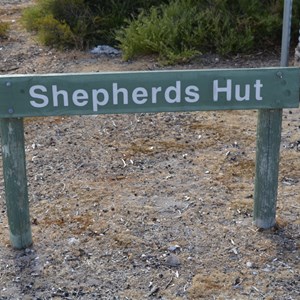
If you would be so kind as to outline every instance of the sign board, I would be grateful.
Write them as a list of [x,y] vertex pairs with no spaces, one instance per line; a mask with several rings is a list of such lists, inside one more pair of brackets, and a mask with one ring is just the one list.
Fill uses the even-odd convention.
[[198,70],[107,73],[72,74],[32,75],[20,75],[0,76],[0,118],[10,118],[32,116],[76,115],[95,114],[186,111],[253,109],[266,109],[291,108],[299,106],[299,89],[300,75],[299,68],[262,68],[258,69]]
[[32,241],[27,185],[23,117],[32,116],[81,115],[90,114],[193,111],[211,110],[259,109],[258,136],[254,215],[256,224],[262,228],[268,228],[274,225],[275,220],[279,158],[280,138],[282,108],[295,108],[299,106],[299,95],[300,75],[299,68],[263,68],[257,69],[209,70],[166,71],[144,72],[76,74],[18,75],[0,76],[0,133],[2,144],[2,154],[6,200],[11,242],[14,248],[21,249],[30,246]]

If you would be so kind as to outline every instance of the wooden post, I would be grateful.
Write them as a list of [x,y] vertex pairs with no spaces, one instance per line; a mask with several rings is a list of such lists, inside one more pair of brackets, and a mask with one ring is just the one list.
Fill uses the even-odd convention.
[[5,188],[6,203],[10,234],[10,238],[13,248],[20,249],[26,248],[32,244],[31,226],[30,222],[29,209],[27,182],[25,156],[24,139],[23,118],[12,118],[4,119],[3,117],[0,121],[0,125],[2,144],[2,149],[3,169]]
[[276,208],[278,184],[279,159],[281,136],[282,112],[281,108],[276,110],[260,110],[258,115],[257,136],[256,165],[255,190],[254,195],[254,222],[257,227],[266,229],[273,227],[276,223]]
[[[276,223],[276,209],[278,185],[279,164],[280,152],[282,117],[282,109],[278,109],[276,110],[260,110],[258,115],[257,134],[256,167],[254,201],[254,223],[257,227],[265,229],[273,227]],[[292,10],[292,0],[284,0],[283,24],[282,29],[281,62],[280,63],[281,67],[287,67],[288,65],[290,37]],[[280,72],[276,74],[281,78],[285,75]]]

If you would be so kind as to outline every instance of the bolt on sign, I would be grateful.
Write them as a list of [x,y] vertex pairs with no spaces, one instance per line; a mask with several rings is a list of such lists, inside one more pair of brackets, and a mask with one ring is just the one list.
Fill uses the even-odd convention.
[[204,70],[190,71],[169,71],[147,72],[115,73],[42,75],[36,76],[0,76],[0,117],[4,118],[34,116],[100,114],[121,113],[187,111],[220,110],[242,109],[289,108],[298,107],[299,73],[297,68],[267,68],[263,69]]

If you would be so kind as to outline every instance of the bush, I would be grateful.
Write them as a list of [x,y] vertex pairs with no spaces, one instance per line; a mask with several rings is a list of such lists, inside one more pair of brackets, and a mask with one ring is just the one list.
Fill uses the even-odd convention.
[[74,48],[83,49],[89,46],[95,30],[93,26],[95,19],[92,13],[85,4],[84,0],[38,0],[37,5],[30,7],[23,12],[22,21],[27,30],[36,32],[39,39],[43,44],[53,46],[57,48]]
[[148,14],[143,13],[139,15],[137,19],[128,23],[128,27],[118,32],[116,38],[120,42],[120,46],[124,54],[126,60],[138,55],[154,53],[158,54],[162,60],[166,60],[170,63],[180,60],[186,59],[198,52],[194,48],[194,41],[197,35],[201,35],[201,32],[194,30],[197,25],[195,21],[195,15],[197,15],[196,7],[191,5],[191,1],[179,1],[173,2],[169,5],[165,5],[158,7],[153,7]]
[[[149,0],[37,0],[37,4],[25,10],[22,20],[28,30],[36,32],[39,39],[42,43],[59,48],[70,48],[85,49],[101,44],[106,44],[119,47],[123,50],[124,58],[129,59],[139,55],[155,53],[159,56],[160,60],[169,63],[187,60],[198,53],[211,52],[227,55],[279,48],[281,37],[283,1],[279,0]],[[300,0],[294,0],[294,11],[292,40],[297,41],[298,27],[300,15]]]
[[[120,47],[123,51],[125,60],[143,54],[156,53],[164,60],[168,62],[179,61],[183,59],[188,59],[196,53],[209,51],[224,55],[228,55],[240,53],[247,53],[268,48],[272,50],[280,45],[281,37],[283,1],[277,0],[198,0],[174,0],[168,5],[163,5],[157,8],[152,8],[149,14],[142,14],[136,19],[128,23],[128,26],[117,32],[117,39],[120,43]],[[299,21],[300,0],[295,0],[294,5],[294,20]],[[293,39],[297,33],[298,28],[294,26]]]
[[51,15],[47,15],[41,19],[38,33],[38,37],[41,42],[46,45],[52,46],[58,48],[66,48],[70,47],[75,44],[76,36],[71,32],[70,28],[66,23],[62,23],[57,20]]
[[85,2],[91,10],[95,12],[96,18],[96,24],[98,40],[97,41],[98,44],[109,44],[115,46],[116,42],[115,37],[115,31],[125,24],[126,19],[132,19],[140,13],[144,11],[148,11],[152,6],[156,6],[162,3],[168,3],[170,0],[99,0],[86,0]]
[[7,22],[4,22],[0,21],[0,39],[4,39],[8,37],[9,25]]
[[115,45],[114,31],[124,24],[126,18],[129,19],[135,16],[144,9],[148,9],[153,5],[168,1],[148,0],[128,0],[124,1],[120,0],[65,0],[37,0],[37,4],[25,10],[22,19],[24,25],[27,30],[36,32],[41,42],[47,45],[51,45],[60,48],[74,48],[83,49],[100,44],[106,44]]

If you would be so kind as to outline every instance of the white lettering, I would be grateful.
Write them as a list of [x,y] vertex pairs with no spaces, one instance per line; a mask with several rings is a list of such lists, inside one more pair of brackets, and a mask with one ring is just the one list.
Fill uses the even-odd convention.
[[[94,89],[93,88],[92,93],[93,111],[98,111],[98,106],[103,106],[107,104],[109,99],[109,95],[107,91],[108,90],[102,89],[97,89],[99,90]],[[98,95],[101,94],[103,95],[103,99],[100,101],[99,102]]]
[[141,87],[138,87],[134,89],[132,93],[132,100],[137,104],[145,104],[147,101],[148,93],[146,89]]
[[219,99],[219,95],[217,94],[224,92],[226,93],[226,99],[227,101],[231,101],[232,93],[232,80],[228,79],[226,82],[226,87],[219,87],[218,84],[219,84],[218,80],[214,80],[213,83],[213,101],[218,101]]
[[30,101],[30,103],[33,107],[38,108],[42,108],[48,105],[49,101],[48,97],[45,95],[41,95],[43,94],[36,93],[36,90],[40,90],[42,92],[47,92],[47,88],[45,86],[41,85],[35,85],[30,88],[29,93],[32,98],[34,98],[42,100],[41,104],[33,100]]
[[[165,92],[165,100],[169,103],[180,103],[181,93],[181,83],[180,81],[176,81],[176,85],[175,87],[173,86],[168,87]],[[173,93],[175,94],[173,98],[171,96],[171,92],[173,95]]]
[[[43,108],[50,105],[53,109],[58,107],[62,108],[71,106],[72,110],[76,107],[87,107],[83,113],[89,113],[89,110],[96,112],[107,105],[110,111],[114,109],[111,107],[118,106],[115,111],[121,111],[127,105],[131,105],[127,110],[134,111],[134,107],[145,105],[144,110],[151,105],[154,107],[149,110],[156,111],[165,110],[166,105],[172,106],[177,105],[179,110],[181,101],[187,103],[196,103],[202,99],[201,88],[200,84],[204,84],[204,89],[211,84],[207,84],[207,79],[201,83],[194,80],[188,85],[180,80],[175,80],[170,85],[164,86],[153,86],[149,85],[132,87],[134,83],[127,87],[123,87],[126,83],[111,82],[109,88],[92,88],[86,89],[78,87],[77,89],[69,87],[65,90],[59,88],[63,83],[59,81],[57,85],[53,84],[52,86],[36,85],[29,87],[28,93],[30,105],[35,108]],[[263,85],[261,80],[255,79],[250,83],[244,80],[230,79],[216,77],[220,79],[212,80],[213,86],[212,102],[223,101],[259,101],[263,100],[263,93],[262,91]],[[236,84],[234,80],[244,82],[240,84]]]
[[152,87],[152,102],[153,104],[157,103],[157,96],[158,92],[161,92],[162,90],[162,88],[160,87]]
[[254,84],[255,92],[255,96],[256,100],[263,100],[262,96],[261,95],[261,89],[263,86],[263,84],[261,84],[261,80],[256,80],[256,83]]
[[73,93],[72,98],[74,105],[81,107],[87,105],[88,101],[88,95],[86,91],[81,89],[77,90],[76,89]]
[[53,104],[54,107],[58,107],[58,97],[61,96],[63,100],[64,106],[68,106],[68,95],[67,91],[63,90],[57,90],[57,85],[53,85],[52,88]]
[[236,85],[235,88],[235,99],[238,101],[242,101],[246,100],[246,101],[250,100],[250,84],[246,84],[245,87],[245,95],[243,96],[240,95],[241,86],[240,85]]
[[128,93],[127,89],[123,88],[119,88],[118,90],[118,85],[117,83],[113,83],[113,103],[114,105],[118,105],[118,97],[119,93],[122,93],[123,95],[123,105],[128,104]]
[[199,93],[199,88],[196,86],[191,85],[191,86],[186,87],[185,91],[186,97],[185,96],[185,101],[189,103],[193,103],[197,102],[200,98]]

